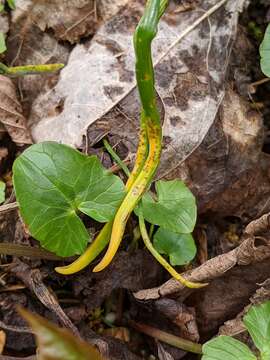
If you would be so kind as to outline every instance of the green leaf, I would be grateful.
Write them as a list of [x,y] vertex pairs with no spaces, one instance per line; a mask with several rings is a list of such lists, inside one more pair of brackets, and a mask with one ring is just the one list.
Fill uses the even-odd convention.
[[16,7],[15,0],[7,0],[7,2],[9,6],[12,10],[15,10]]
[[2,3],[0,3],[0,11],[1,13],[4,9],[4,4]]
[[176,180],[171,181],[157,181],[156,184],[157,197],[158,197],[157,201],[153,200],[150,194],[146,194],[142,199],[141,206],[144,218],[150,223],[157,225],[165,229],[178,233],[190,233],[193,231],[196,221],[197,212],[195,198],[186,185],[182,181]]
[[181,234],[177,233],[161,228],[159,228],[154,236],[154,246],[159,253],[169,255],[170,262],[173,266],[178,265],[183,265],[188,263],[195,257],[196,253],[196,246],[193,238],[191,234]]
[[36,144],[27,149],[14,163],[13,170],[13,182],[22,217],[27,225],[33,237],[40,241],[42,246],[48,250],[64,257],[82,253],[86,247],[89,237],[87,230],[78,215],[78,210],[98,221],[103,222],[111,221],[125,194],[123,182],[117,177],[105,170],[96,156],[87,156],[70,147],[52,142],[46,142],[41,144]]
[[256,357],[246,345],[239,341],[231,337],[227,336],[218,336],[204,344],[202,350],[203,353],[202,360],[256,360]]
[[4,182],[2,181],[0,181],[0,204],[4,202],[5,200],[5,190],[6,186]]
[[259,49],[261,58],[261,69],[264,74],[268,77],[270,77],[270,23],[267,27],[264,37]]
[[1,31],[0,33],[0,54],[5,52],[7,50],[6,46],[5,37],[3,33]]
[[258,306],[252,306],[248,313],[244,317],[243,321],[251,336],[256,347],[260,350],[261,354],[261,359],[270,359],[270,301]]
[[35,315],[25,310],[20,309],[19,311],[24,318],[28,321],[35,334],[38,346],[38,360],[84,360],[88,359],[95,360],[102,360],[103,358],[97,349],[93,346],[77,338],[71,333],[65,329],[59,328],[45,319],[37,315]]

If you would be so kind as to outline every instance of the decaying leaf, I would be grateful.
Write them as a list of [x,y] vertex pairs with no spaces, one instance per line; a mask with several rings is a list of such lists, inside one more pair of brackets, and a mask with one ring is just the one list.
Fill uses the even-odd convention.
[[244,213],[252,216],[261,216],[258,214],[259,200],[258,195],[264,190],[262,186],[258,187],[251,185],[244,185],[245,178],[250,181],[252,174],[256,175],[257,181],[261,178],[257,175],[263,170],[259,170],[260,166],[261,152],[263,141],[263,128],[262,119],[259,113],[250,109],[250,105],[236,93],[230,89],[227,89],[226,94],[217,117],[213,125],[202,143],[186,160],[183,164],[176,169],[170,176],[182,178],[191,189],[198,200],[198,207],[200,212],[212,211],[222,214],[222,216],[237,216],[242,217]]
[[[67,66],[62,72],[62,76],[52,92],[44,94],[38,98],[32,109],[31,119],[33,123],[32,132],[36,141],[51,139],[78,146],[82,145],[82,136],[88,128],[88,143],[92,144],[107,132],[120,136],[131,153],[135,152],[140,108],[134,85],[134,57],[132,45],[132,34],[142,11],[142,6],[138,1],[129,4],[99,30],[88,48],[81,45],[76,46],[72,52]],[[238,7],[242,0],[234,1],[230,0],[209,19],[203,22],[181,41],[181,34],[202,15],[201,9],[207,10],[217,3],[213,0],[203,0],[197,10],[184,13],[174,13],[174,3],[160,24],[159,34],[153,46],[153,54],[156,64],[157,90],[163,102],[166,114],[164,125],[164,140],[165,146],[159,174],[163,176],[177,166],[200,144],[213,122],[224,95],[224,77],[238,17]],[[63,104],[60,114],[54,115],[59,103]],[[96,122],[94,126],[88,126]]]
[[125,0],[116,0],[108,2],[93,0],[48,0],[16,0],[16,9],[14,17],[24,16],[26,12],[31,12],[31,17],[41,31],[53,30],[55,37],[59,40],[66,40],[72,43],[78,42],[82,37],[86,37],[94,34],[98,26],[100,19],[104,20],[109,18],[115,14],[127,1]]
[[0,354],[2,354],[5,346],[6,340],[6,334],[2,329],[0,332]]
[[[69,52],[69,47],[65,44],[58,42],[52,35],[42,31],[37,25],[33,16],[30,5],[31,1],[18,1],[15,11],[12,11],[11,16],[9,35],[7,39],[7,50],[5,59],[8,64],[13,66],[20,65],[55,63],[66,63]],[[41,90],[50,89],[58,79],[59,73],[51,73],[53,74],[39,75],[34,75],[22,77],[18,79],[18,86],[22,97],[21,102],[24,109],[28,111],[33,100],[37,97]]]
[[[207,261],[200,266],[184,274],[184,277],[190,281],[201,282],[205,282],[217,278],[223,277],[225,273],[230,272],[231,269],[235,267],[237,272],[238,266],[246,266],[252,264],[256,264],[267,260],[270,256],[270,246],[269,229],[267,235],[267,236],[256,239],[256,233],[250,231],[249,228],[258,229],[255,225],[250,224],[247,228],[249,232],[244,233],[242,237],[242,243],[236,248],[224,254],[215,257]],[[156,299],[170,294],[177,293],[184,289],[184,286],[175,280],[171,278],[169,281],[157,288],[142,290],[135,294],[136,298],[143,300]],[[257,221],[260,225],[262,221]],[[263,280],[263,281],[267,279],[267,275]],[[261,274],[259,275],[263,276],[265,275]]]
[[243,323],[243,317],[248,311],[252,305],[259,305],[265,302],[270,300],[270,279],[267,279],[267,280],[263,282],[250,299],[250,304],[244,307],[244,309],[233,319],[226,321],[219,329],[219,334],[223,335],[234,336],[242,333],[246,331],[246,329]]
[[18,100],[15,87],[12,81],[8,78],[0,75],[0,122],[2,123],[12,139],[17,145],[30,144],[32,143],[31,136],[27,128],[26,121],[22,113],[21,105]]
[[15,17],[21,16],[26,12],[30,11],[32,18],[42,32],[47,29],[51,29],[54,31],[54,35],[60,40],[67,40],[73,43],[79,40],[83,36],[87,36],[92,34],[95,32],[97,24],[97,12],[95,0],[64,0],[66,1],[54,0],[47,1],[41,0],[17,0],[16,5]]
[[21,309],[20,310],[21,315],[29,322],[35,333],[38,346],[38,359],[43,360],[74,360],[72,359],[81,360],[102,360],[103,358],[97,349],[93,346],[75,337],[65,329],[59,328],[38,315],[35,315],[25,310]]

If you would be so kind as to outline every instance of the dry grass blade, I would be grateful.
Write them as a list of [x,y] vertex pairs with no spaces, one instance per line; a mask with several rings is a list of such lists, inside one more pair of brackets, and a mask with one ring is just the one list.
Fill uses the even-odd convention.
[[22,113],[22,108],[17,98],[16,90],[14,85],[12,81],[8,78],[0,75],[0,122],[2,123],[12,139],[17,145],[32,144],[32,141],[30,133],[26,125],[26,120]]

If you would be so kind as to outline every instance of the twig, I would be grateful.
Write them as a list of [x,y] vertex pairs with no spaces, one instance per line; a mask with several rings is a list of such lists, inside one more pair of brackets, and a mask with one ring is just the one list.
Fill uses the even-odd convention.
[[59,319],[63,326],[69,328],[76,336],[81,337],[78,330],[65,313],[59,304],[56,298],[52,292],[48,290],[48,289],[43,282],[42,273],[37,269],[31,269],[27,264],[23,263],[17,259],[15,265],[9,270],[18,278],[36,295],[40,302],[56,315]]
[[[270,246],[269,242],[265,241],[265,245],[260,245],[256,247],[255,242],[255,236],[250,235],[241,245],[229,252],[218,256],[209,260],[200,266],[181,275],[186,279],[195,282],[204,282],[223,276],[228,271],[237,265],[250,265],[248,264],[261,261],[270,257]],[[159,287],[150,289],[141,290],[134,294],[135,297],[140,300],[152,300],[160,298],[167,295],[178,293],[184,289],[185,287],[174,279],[171,279]]]
[[147,335],[159,340],[172,346],[176,347],[185,351],[191,352],[196,354],[200,354],[202,353],[202,349],[201,345],[196,343],[179,337],[152,327],[145,324],[137,323],[133,321],[128,322],[132,328]]
[[5,204],[0,206],[0,213],[4,212],[3,213],[12,211],[17,209],[18,207],[18,206],[17,202],[12,202],[14,203]]

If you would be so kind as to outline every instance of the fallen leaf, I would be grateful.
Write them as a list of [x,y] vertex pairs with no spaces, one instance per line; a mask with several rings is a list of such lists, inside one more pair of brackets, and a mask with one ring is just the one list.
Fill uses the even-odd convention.
[[13,16],[16,17],[22,16],[27,12],[31,12],[32,19],[41,31],[52,30],[55,37],[59,40],[66,40],[72,43],[78,42],[83,37],[85,38],[94,34],[98,27],[101,20],[107,19],[114,15],[128,0],[114,0],[109,2],[92,0],[50,0],[49,2],[45,0],[16,0],[16,9]]
[[[268,236],[263,237],[259,237],[258,242],[257,242],[255,234],[251,232],[251,228],[255,231],[262,223],[267,224],[265,214],[260,221],[256,220],[257,227],[255,224],[247,226],[247,232],[244,232],[242,236],[242,241],[240,245],[234,249],[226,253],[217,256],[207,261],[200,266],[182,275],[187,279],[194,282],[204,282],[224,276],[228,272],[235,267],[237,272],[238,266],[246,266],[251,264],[255,265],[263,261],[267,261],[270,256],[270,240]],[[164,284],[157,288],[141,290],[134,295],[140,300],[160,299],[159,298],[182,291],[185,287],[174,279],[170,279]],[[265,230],[269,231],[268,226]],[[266,277],[262,280],[265,281]],[[259,275],[263,276],[265,275],[261,274]]]
[[6,333],[2,330],[0,330],[0,354],[2,354],[5,346],[6,340]]
[[74,360],[72,359],[81,360],[102,360],[103,358],[97,349],[93,346],[75,337],[74,335],[63,328],[59,328],[45,319],[38,315],[34,314],[20,308],[19,312],[30,324],[34,331],[36,336],[38,347],[37,354],[38,352],[38,359],[43,360]]
[[[132,34],[142,11],[141,3],[132,3],[123,9],[113,18],[100,28],[88,48],[78,44],[71,53],[67,67],[63,70],[61,78],[51,93],[47,92],[38,98],[32,108],[31,118],[33,122],[32,133],[36,141],[51,139],[78,146],[82,145],[82,137],[88,128],[88,142],[90,146],[107,132],[120,137],[132,154],[136,149],[140,107],[136,91],[132,91],[134,87],[134,58],[132,44]],[[202,15],[201,9],[185,13],[174,14],[173,7],[160,23],[160,30],[153,47],[153,56],[156,63],[156,87],[165,107],[166,117],[164,125],[164,144],[163,159],[158,176],[166,174],[181,163],[202,141],[213,122],[224,95],[224,78],[237,22],[239,1],[229,0],[224,7],[219,9],[210,19],[211,28],[207,20],[203,22],[181,41],[182,33]],[[215,0],[201,2],[200,7],[206,10],[217,4]],[[61,113],[56,116],[54,110],[62,99],[63,106]]]
[[130,341],[130,334],[128,328],[122,327],[116,327],[109,329],[105,329],[103,332],[104,335],[111,336],[115,338],[123,341],[128,342]]
[[168,353],[165,349],[163,345],[158,341],[157,340],[158,355],[158,359],[161,360],[174,360],[174,359],[171,354]]
[[[11,17],[9,35],[7,39],[7,50],[5,58],[7,63],[14,66],[24,65],[54,63],[66,63],[70,49],[66,44],[60,43],[50,34],[42,31],[36,24],[32,14],[31,7],[29,8],[30,1],[19,0],[17,4],[16,10],[11,12]],[[54,85],[58,78],[58,73],[42,75],[34,75],[22,77],[17,80],[20,91],[23,108],[28,112],[33,101],[41,91],[48,90]]]
[[17,145],[30,144],[32,143],[32,139],[27,127],[26,120],[22,113],[22,108],[17,98],[16,90],[12,80],[4,76],[0,75],[0,122],[2,123],[12,139]]
[[71,330],[74,334],[79,335],[79,332],[65,313],[59,304],[57,298],[54,293],[47,288],[43,281],[43,277],[39,269],[31,269],[29,266],[18,259],[14,260],[14,265],[11,269],[12,274],[18,278],[25,284],[28,289],[34,293],[40,302],[52,312],[53,312],[60,321],[62,325]]
[[[215,122],[201,144],[169,177],[181,177],[197,198],[199,213],[210,211],[221,216],[242,216],[248,214],[246,221],[250,221],[254,217],[262,215],[257,210],[264,207],[267,197],[265,193],[270,191],[270,187],[262,184],[269,182],[263,173],[263,167],[267,168],[268,159],[263,160],[261,149],[263,142],[263,128],[262,119],[259,113],[250,109],[249,103],[232,90],[227,88],[226,94]],[[262,161],[266,162],[264,167]]]
[[17,0],[15,14],[12,16],[21,16],[26,12],[31,12],[32,18],[41,31],[49,30],[53,30],[55,37],[59,40],[67,40],[72,43],[76,42],[82,37],[94,34],[97,26],[97,17],[95,0],[63,0],[65,1],[53,0],[48,1],[40,0],[36,1],[26,0]]

